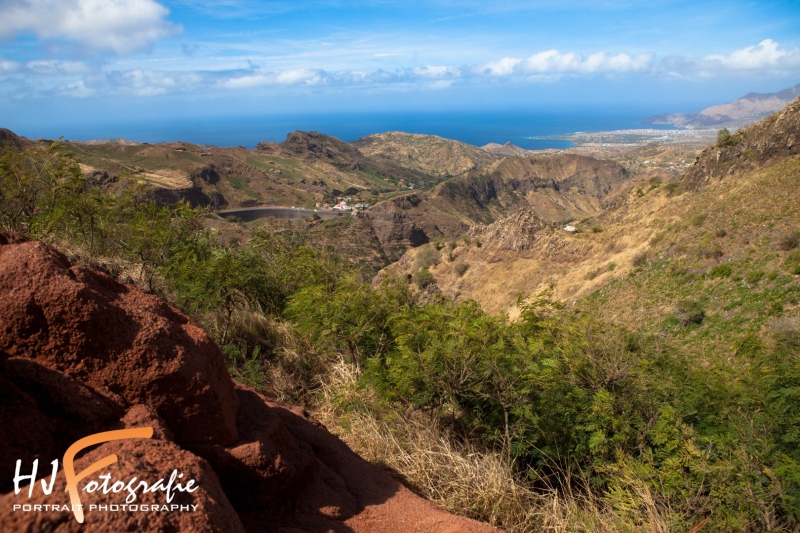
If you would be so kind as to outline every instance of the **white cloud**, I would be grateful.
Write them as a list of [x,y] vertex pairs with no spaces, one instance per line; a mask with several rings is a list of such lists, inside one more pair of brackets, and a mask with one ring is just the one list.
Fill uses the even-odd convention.
[[76,61],[46,60],[28,61],[25,65],[26,69],[33,73],[45,75],[65,75],[86,74],[93,70],[91,66],[85,63]]
[[58,87],[56,90],[59,94],[75,98],[87,98],[95,95],[95,91],[93,89],[87,88],[82,80],[77,81],[77,82]]
[[427,66],[415,68],[411,71],[413,75],[422,78],[460,77],[461,75],[461,69],[457,67],[445,66],[435,66],[427,65]]
[[557,50],[549,50],[532,55],[526,59],[506,58],[477,65],[473,69],[474,73],[495,76],[529,75],[544,74],[567,74],[618,73],[646,71],[652,66],[653,55],[643,54],[633,57],[624,53],[610,55],[603,51],[592,54],[584,59],[581,54],[571,53],[562,53]]
[[232,89],[244,89],[258,87],[282,85],[315,85],[324,83],[328,76],[324,71],[304,69],[292,69],[288,70],[275,72],[260,72],[249,74],[228,76],[222,79],[218,82],[221,86]]
[[785,64],[797,64],[800,59],[800,52],[796,49],[791,52],[779,49],[779,44],[769,39],[765,39],[757,45],[735,51],[728,56],[715,54],[706,56],[704,60],[708,62],[718,62],[726,68],[737,70],[756,70],[773,67],[778,67]]
[[[650,54],[611,53],[600,51],[589,55],[551,50],[540,52],[523,59],[510,57],[469,65],[428,65],[391,71],[386,70],[290,68],[261,67],[248,60],[249,68],[230,68],[235,63],[243,64],[244,57],[233,63],[227,57],[216,69],[194,69],[180,61],[174,62],[171,68],[138,68],[139,61],[130,62],[132,68],[109,70],[107,64],[52,60],[43,60],[21,63],[0,59],[0,80],[4,77],[38,87],[39,95],[58,94],[73,97],[113,95],[144,96],[196,92],[266,91],[272,88],[301,87],[321,87],[333,90],[349,87],[413,89],[418,88],[433,89],[450,87],[456,84],[491,84],[501,80],[512,80],[517,83],[554,83],[566,76],[590,79],[605,76],[647,76],[653,78],[709,79],[715,77],[796,73],[800,70],[800,50],[784,50],[774,41],[766,40],[726,55],[718,54],[698,58],[688,55],[657,58]],[[254,58],[259,63],[269,63],[273,60],[267,56]]]
[[0,73],[5,73],[12,72],[18,70],[20,66],[18,62],[10,61],[0,58]]
[[122,54],[148,48],[154,40],[179,32],[180,27],[164,20],[170,12],[165,7],[153,0],[0,0],[0,38],[7,38],[22,33],[32,32],[41,39],[67,38],[91,51],[111,51]]

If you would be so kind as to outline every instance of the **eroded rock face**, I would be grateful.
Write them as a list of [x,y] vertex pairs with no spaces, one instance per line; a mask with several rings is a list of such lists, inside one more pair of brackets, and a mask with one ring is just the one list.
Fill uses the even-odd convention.
[[487,226],[483,225],[472,226],[467,234],[471,238],[478,238],[487,249],[520,251],[528,248],[540,237],[550,233],[550,226],[543,220],[529,211],[521,211],[516,214],[500,220]]
[[[0,237],[0,465],[0,532],[152,531],[167,532],[418,532],[490,532],[493,528],[449,514],[419,498],[386,473],[367,463],[307,415],[272,404],[258,393],[229,379],[220,350],[195,323],[159,299],[95,272],[70,265],[64,256],[44,243]],[[45,496],[38,485],[30,500],[26,488],[15,496],[12,483],[16,460],[21,459],[28,474],[33,460],[39,459],[39,477],[49,479],[51,460],[60,459],[72,442],[91,434],[118,429],[153,427],[153,437],[107,442],[78,457],[74,466],[77,473],[105,456],[116,453],[118,461],[84,480],[88,482],[107,472],[117,481],[136,477],[151,484],[177,470],[200,487],[194,493],[178,493],[170,504],[198,506],[191,512],[91,512],[89,505],[124,504],[124,494],[80,493],[87,521],[81,526],[69,511],[14,512],[13,504],[68,504],[63,471],[59,472],[53,493]],[[164,493],[150,493],[138,496],[138,505],[164,504]]]
[[713,180],[723,179],[749,169],[757,168],[776,160],[800,154],[800,98],[797,98],[782,110],[759,122],[738,131],[728,143],[709,147],[701,153],[686,175],[682,185],[685,190],[700,190]]
[[12,356],[33,359],[41,365],[76,379],[122,404],[144,404],[152,406],[167,422],[180,443],[203,442],[231,443],[236,440],[236,397],[220,350],[202,329],[159,298],[116,282],[107,276],[81,267],[72,267],[63,255],[40,241],[0,247],[0,316],[4,317],[0,333],[0,348]]

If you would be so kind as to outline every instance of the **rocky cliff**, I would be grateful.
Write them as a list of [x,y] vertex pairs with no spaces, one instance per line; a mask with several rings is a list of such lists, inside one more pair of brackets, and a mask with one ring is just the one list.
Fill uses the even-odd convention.
[[523,158],[511,157],[503,159],[483,169],[471,171],[464,176],[444,182],[432,190],[407,195],[382,202],[362,215],[373,228],[378,238],[387,250],[387,256],[397,259],[395,251],[415,246],[440,238],[452,238],[463,234],[474,224],[490,224],[496,220],[522,210],[527,210],[550,222],[593,215],[601,211],[605,199],[619,190],[628,177],[623,167],[616,162],[599,160],[589,157],[569,154]]
[[800,154],[800,97],[777,113],[758,123],[743,129],[702,152],[688,171],[683,182],[684,190],[696,190],[706,185],[711,181],[734,175],[745,170],[756,168],[780,159]]

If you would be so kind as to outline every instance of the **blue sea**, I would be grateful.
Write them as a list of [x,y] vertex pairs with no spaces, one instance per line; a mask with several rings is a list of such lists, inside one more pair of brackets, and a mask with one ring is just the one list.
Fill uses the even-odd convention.
[[585,132],[654,127],[639,122],[657,111],[642,109],[599,109],[573,110],[524,111],[466,111],[428,112],[279,114],[159,120],[120,123],[70,124],[64,129],[54,128],[54,132],[17,132],[23,135],[54,138],[62,135],[69,140],[84,140],[110,138],[122,138],[151,143],[180,141],[219,146],[244,146],[252,149],[259,141],[283,141],[288,133],[297,130],[315,130],[347,141],[351,141],[370,134],[391,131],[437,135],[478,146],[493,142],[502,144],[508,142],[526,149],[569,148],[572,142],[549,137],[579,132]]

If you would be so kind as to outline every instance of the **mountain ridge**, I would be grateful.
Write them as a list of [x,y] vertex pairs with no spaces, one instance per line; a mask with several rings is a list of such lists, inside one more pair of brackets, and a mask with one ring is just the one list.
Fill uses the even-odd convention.
[[781,109],[800,94],[800,83],[775,93],[749,93],[734,101],[709,107],[695,114],[665,114],[655,115],[643,120],[642,124],[669,125],[691,129],[701,129],[713,127],[724,127],[735,129],[751,124]]

